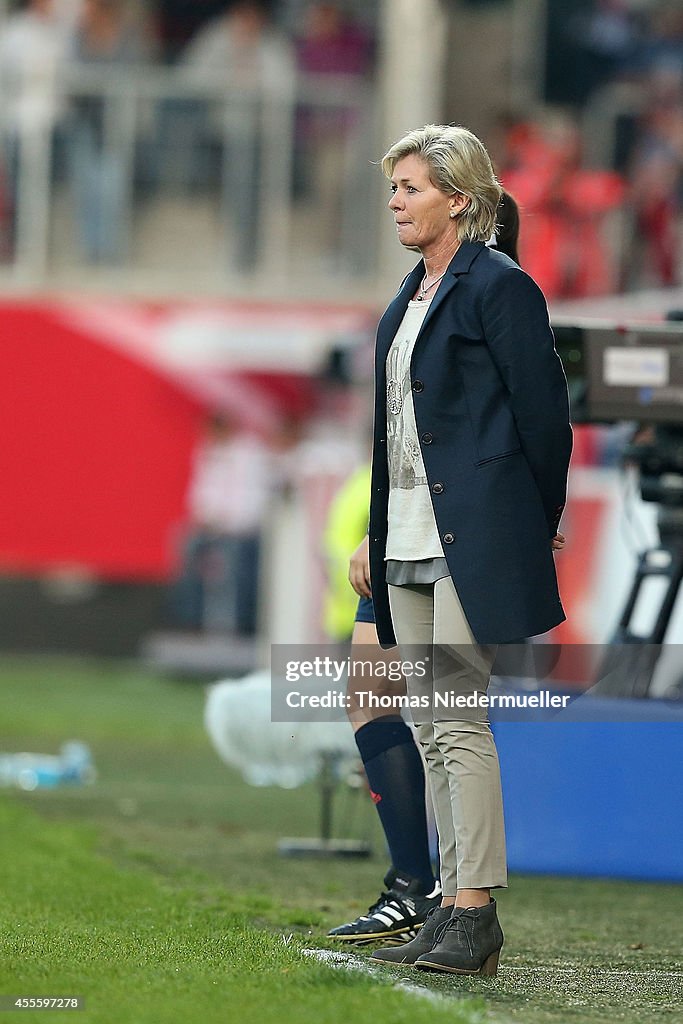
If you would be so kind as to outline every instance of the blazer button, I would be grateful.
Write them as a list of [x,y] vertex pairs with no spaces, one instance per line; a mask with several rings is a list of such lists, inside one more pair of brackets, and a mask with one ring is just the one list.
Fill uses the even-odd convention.
[[418,393],[424,391],[424,386],[423,381],[415,379],[412,384],[412,389]]
[[455,539],[455,534],[448,532],[443,535],[443,539],[444,543],[449,544],[453,543]]
[[442,494],[444,491],[444,485],[440,482],[435,482],[432,487],[432,492],[435,494]]
[[433,440],[433,434],[427,432],[422,435],[421,439],[424,444],[431,444]]

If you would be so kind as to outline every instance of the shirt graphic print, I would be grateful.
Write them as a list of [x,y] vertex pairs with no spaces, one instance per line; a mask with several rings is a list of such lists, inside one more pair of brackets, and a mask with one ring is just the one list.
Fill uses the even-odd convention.
[[386,368],[387,452],[390,490],[386,558],[402,560],[417,560],[442,556],[442,549],[434,519],[426,472],[420,448],[414,411],[410,368],[413,348],[430,304],[411,301],[387,356]]

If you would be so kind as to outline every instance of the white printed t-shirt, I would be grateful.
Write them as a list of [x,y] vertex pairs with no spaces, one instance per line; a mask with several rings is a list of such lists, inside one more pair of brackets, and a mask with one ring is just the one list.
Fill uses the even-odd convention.
[[443,557],[443,550],[436,526],[425,468],[420,448],[414,410],[410,368],[413,348],[430,304],[430,302],[411,300],[387,356],[386,366],[387,398],[386,406],[387,428],[387,452],[389,477],[388,530],[385,560],[416,561]]

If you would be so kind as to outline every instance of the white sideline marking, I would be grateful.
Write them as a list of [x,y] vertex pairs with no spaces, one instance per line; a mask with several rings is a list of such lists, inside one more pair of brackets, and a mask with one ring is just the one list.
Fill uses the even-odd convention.
[[[339,951],[320,949],[303,949],[303,954],[314,958],[335,968],[344,968],[359,971],[374,977],[380,976],[384,978],[388,976],[380,964],[373,964],[366,959],[353,954]],[[642,970],[608,970],[594,968],[593,978],[610,977],[629,979],[648,978],[683,979],[683,972],[665,971],[656,969]],[[509,972],[530,973],[574,974],[585,976],[585,968],[565,968],[549,966],[500,965],[499,976]],[[395,987],[441,1004],[448,997],[403,978]]]
[[[626,969],[618,970],[607,970],[600,968],[594,968],[594,976],[639,977],[683,978],[683,972],[657,970],[659,969],[633,970]],[[567,968],[543,966],[500,965],[498,973],[507,971],[530,972],[539,972],[543,971],[555,973],[581,974],[585,976],[586,968]]]
[[[382,964],[371,964],[365,959],[349,953],[323,949],[303,949],[303,954],[311,957],[336,969],[349,969],[375,977],[390,978],[386,971],[382,970]],[[433,1003],[441,1005],[446,1002],[450,1002],[449,997],[412,983],[406,979],[402,979],[392,986],[393,987],[424,999]]]

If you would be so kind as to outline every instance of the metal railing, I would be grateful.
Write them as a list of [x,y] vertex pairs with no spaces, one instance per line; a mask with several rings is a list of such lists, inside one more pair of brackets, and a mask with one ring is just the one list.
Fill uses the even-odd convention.
[[372,86],[344,76],[301,76],[245,91],[180,68],[142,67],[131,69],[71,68],[60,83],[59,116],[52,130],[3,130],[4,200],[0,205],[0,285],[42,287],[97,284],[138,290],[219,292],[241,287],[257,293],[268,291],[336,295],[341,280],[371,282],[379,267],[377,228],[381,210],[381,177],[371,162],[376,156],[376,106]]

